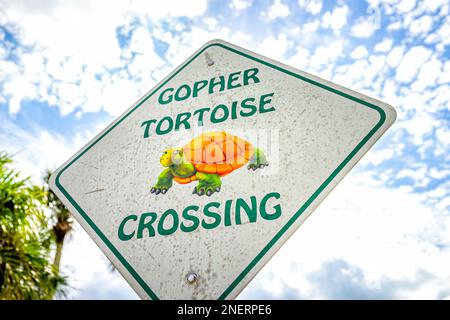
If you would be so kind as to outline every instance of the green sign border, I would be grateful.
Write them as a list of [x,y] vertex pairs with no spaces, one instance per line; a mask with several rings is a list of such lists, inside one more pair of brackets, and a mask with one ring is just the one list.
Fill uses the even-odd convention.
[[159,299],[158,297],[114,246],[85,212],[63,187],[59,180],[62,173],[119,124],[139,107],[149,98],[208,48],[215,46],[221,47],[234,53],[262,64],[301,80],[356,102],[379,112],[381,118],[378,122],[363,139],[312,195],[289,220],[252,261],[248,265],[221,295],[218,299],[225,299],[249,272],[272,247],[329,184],[336,176],[384,123],[386,119],[386,115],[383,109],[375,105],[357,98],[311,79],[257,58],[221,43],[213,43],[206,46],[193,57],[180,67],[178,71],[157,87],[146,97],[105,132],[99,138],[93,142],[81,153],[66,165],[58,174],[55,180],[55,184],[105,244],[112,252],[151,298],[155,300]]

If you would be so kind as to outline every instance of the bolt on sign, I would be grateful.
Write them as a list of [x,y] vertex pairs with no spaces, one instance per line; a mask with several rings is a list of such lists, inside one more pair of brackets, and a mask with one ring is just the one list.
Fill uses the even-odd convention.
[[51,178],[51,187],[97,244],[141,297],[147,299],[234,299],[257,273],[395,120],[396,111],[386,104],[221,40],[214,40],[203,46],[58,169]]

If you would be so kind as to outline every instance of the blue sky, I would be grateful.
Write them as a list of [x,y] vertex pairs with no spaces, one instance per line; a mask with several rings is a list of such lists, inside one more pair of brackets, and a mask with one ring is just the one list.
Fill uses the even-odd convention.
[[[220,38],[384,101],[396,107],[398,118],[396,123],[362,160],[243,292],[240,298],[450,298],[450,178],[450,108],[450,1],[378,0],[357,1],[285,0],[183,1],[167,0],[160,3],[143,1],[0,1],[0,148],[13,154],[23,172],[39,182],[43,169],[57,167],[205,42],[215,38]],[[63,258],[63,271],[73,279],[69,298],[137,298],[121,276],[107,272],[106,259],[78,226]]]

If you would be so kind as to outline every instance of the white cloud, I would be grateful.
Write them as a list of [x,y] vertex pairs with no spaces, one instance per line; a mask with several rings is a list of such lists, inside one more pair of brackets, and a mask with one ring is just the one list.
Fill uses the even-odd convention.
[[388,148],[380,150],[375,151],[375,150],[370,153],[370,156],[366,157],[367,158],[362,159],[361,163],[370,163],[376,166],[381,164],[384,161],[392,158],[395,153],[396,152],[392,149],[386,149]]
[[[216,39],[218,38],[234,42],[236,44],[249,47],[251,38],[250,36],[242,32],[238,32],[232,33],[229,28],[225,27],[217,28],[213,30],[206,30],[204,27],[192,26],[190,30],[173,36],[170,32],[165,32],[161,29],[154,30],[154,35],[160,40],[162,40],[168,44],[168,48],[165,57],[166,62],[165,67],[165,75],[169,73],[171,68],[172,69],[181,63],[190,55],[201,46],[212,39]],[[253,50],[256,46],[253,42]]]
[[59,105],[62,116],[66,115],[74,111],[75,107],[80,106],[84,102],[85,96],[82,88],[81,87],[71,83],[60,83],[57,87],[57,93],[60,98],[60,102]]
[[61,262],[61,270],[64,275],[68,277],[70,287],[67,291],[67,299],[86,299],[90,300],[94,299],[140,299],[122,276],[117,271],[113,272],[109,268],[109,261],[103,254],[93,241],[81,227],[78,223],[75,223],[72,235],[65,244]]
[[272,35],[264,39],[258,46],[257,51],[262,54],[270,57],[275,59],[279,59],[283,57],[288,48],[292,46],[293,42],[288,38],[286,34],[279,34],[276,38]]
[[358,38],[367,38],[372,36],[380,27],[376,22],[377,21],[371,21],[374,20],[368,17],[364,17],[362,18],[357,20],[355,24],[352,28],[351,31],[351,35]]
[[303,47],[299,46],[296,49],[296,53],[287,60],[286,63],[295,67],[301,69],[305,68],[308,64],[310,56],[309,50]]
[[402,24],[401,21],[395,21],[397,22],[393,22],[388,25],[387,30],[390,31],[396,31],[402,28]]
[[426,15],[423,16],[413,21],[412,22],[409,28],[409,30],[413,35],[426,34],[432,29],[433,24],[433,20],[430,16]]
[[10,61],[4,60],[0,60],[0,70],[2,70],[2,72],[0,74],[0,81],[5,81],[9,75],[13,75],[15,76],[19,74],[19,70],[18,66],[14,63]]
[[140,54],[153,53],[154,55],[153,41],[150,33],[147,29],[147,28],[140,26],[132,32],[131,38],[130,41],[129,50],[132,52]]
[[417,94],[412,94],[404,99],[404,106],[409,109],[416,110],[414,117],[402,121],[397,124],[398,128],[405,128],[411,136],[413,141],[413,145],[422,146],[424,143],[424,136],[429,133],[438,126],[438,121],[429,113],[423,110],[423,109],[427,104],[425,100],[421,95],[416,93]]
[[394,47],[389,53],[387,57],[387,64],[392,68],[394,68],[398,66],[398,65],[401,61],[403,57],[404,49],[404,47],[400,46],[396,46],[398,47]]
[[393,41],[392,39],[384,39],[383,41],[376,44],[374,48],[374,51],[377,52],[388,52],[390,51],[392,47]]
[[237,10],[243,10],[247,8],[252,5],[253,1],[254,0],[234,0],[230,2],[230,7]]
[[219,24],[218,20],[213,17],[208,17],[203,19],[206,24],[207,25],[209,30],[214,30],[218,25]]
[[446,60],[444,64],[444,69],[439,78],[439,83],[442,84],[450,83],[450,60]]
[[406,83],[411,82],[416,75],[421,66],[425,63],[431,55],[431,51],[423,46],[414,46],[406,53],[396,71],[396,79],[400,82]]
[[366,57],[368,54],[368,52],[365,46],[361,45],[359,46],[353,50],[350,56],[352,58],[357,60]]
[[[379,76],[385,72],[385,57],[381,55],[373,55],[369,56],[366,56],[365,59],[359,59],[351,64],[341,65],[336,68],[332,80],[342,85],[348,86],[356,90],[363,91],[369,95],[373,95],[381,89],[380,78]],[[361,48],[354,54],[363,56],[365,50]]]
[[[33,5],[28,1],[2,2],[4,17],[9,24],[17,24],[19,31],[16,35],[24,45],[33,45],[33,50],[27,53],[21,52],[18,64],[20,71],[9,68],[3,77],[5,82],[2,96],[9,96],[9,113],[18,113],[23,99],[34,99],[58,106],[62,114],[66,115],[79,106],[83,112],[90,111],[97,111],[103,108],[117,115],[137,99],[136,92],[143,93],[141,81],[147,84],[154,82],[153,73],[164,67],[164,61],[156,54],[152,37],[146,28],[138,28],[133,32],[129,48],[122,50],[116,36],[118,26],[128,26],[133,16],[147,26],[147,20],[158,21],[163,18],[170,19],[181,16],[193,17],[204,13],[207,8],[207,0],[201,0],[193,2],[167,0],[164,6],[149,5],[140,1],[118,1],[113,3],[103,0],[93,2],[85,0],[60,2],[48,1],[39,5]],[[136,87],[127,94],[119,95],[120,90],[109,90],[110,94],[115,93],[115,97],[133,98],[131,100],[119,99],[125,104],[119,107],[111,107],[110,100],[119,101],[104,94],[103,86],[113,83],[126,82],[132,78]],[[127,68],[129,73],[121,73],[113,79],[109,70]],[[132,58],[131,52],[138,53]]]
[[[435,168],[431,168],[430,171],[430,176],[436,179],[441,179],[447,176],[450,176],[450,170],[438,170]],[[438,193],[442,193],[438,196],[444,196],[447,194],[446,190],[442,190],[444,191],[443,193],[441,188]],[[447,131],[446,135],[449,134]],[[430,194],[431,193],[427,194],[430,195]]]
[[9,103],[9,110],[11,114],[16,114],[20,110],[21,106],[22,97],[25,96],[32,99],[37,97],[37,91],[34,85],[22,75],[17,75],[17,77],[5,83],[3,89],[3,94],[11,96]]
[[349,9],[348,6],[344,5],[342,6],[336,7],[332,12],[328,11],[323,15],[322,22],[322,27],[325,28],[330,28],[336,31],[340,30],[347,22],[347,17],[349,13]]
[[154,43],[151,35],[147,28],[140,26],[133,31],[130,41],[129,50],[134,53],[138,53],[138,54],[131,63],[128,64],[128,69],[132,74],[134,79],[146,80],[147,81],[150,79],[153,71],[164,66],[164,62],[155,51]]
[[344,46],[343,41],[337,40],[328,45],[319,47],[315,50],[310,60],[310,66],[314,69],[318,71],[322,67],[334,62],[336,59],[342,55]]
[[290,15],[290,12],[289,7],[285,5],[282,1],[283,0],[274,0],[273,4],[269,7],[267,11],[263,11],[262,14],[263,16],[269,18],[267,19],[272,20],[276,18],[284,18]]
[[[107,1],[100,1],[94,2],[88,1],[58,2],[48,1],[45,6],[33,5],[27,1],[5,2],[4,7],[7,19],[11,22],[19,23],[23,42],[30,45],[37,44],[46,51],[48,58],[75,56],[84,62],[99,64],[116,65],[119,61],[120,51],[116,40],[115,27],[123,21],[124,2],[116,2],[112,4]],[[108,15],[100,14],[108,7]],[[98,20],[99,16],[103,17],[100,24]]]
[[449,128],[442,128],[436,132],[437,138],[438,143],[442,143],[447,150],[450,145],[450,132]]
[[428,87],[435,86],[439,77],[441,76],[442,71],[442,63],[436,58],[432,58],[423,64],[420,70],[416,80],[412,85],[412,89],[418,91],[422,91]]
[[131,12],[139,16],[144,16],[156,20],[166,17],[190,17],[202,15],[207,10],[208,4],[207,0],[183,1],[185,0],[164,0],[164,5],[160,4],[155,4],[149,5],[147,2],[138,0],[131,0],[128,6],[125,2],[126,7],[130,9]]
[[298,0],[298,3],[300,7],[305,9],[305,10],[313,15],[317,15],[322,9],[323,4],[321,0]]
[[401,0],[396,7],[397,7],[397,11],[400,13],[406,13],[415,8],[416,2],[415,0]]
[[[355,173],[345,178],[340,184],[288,241],[242,294],[238,298],[254,298],[263,296],[267,298],[314,299],[384,298],[401,299],[421,298],[435,299],[450,288],[450,273],[449,226],[450,220],[445,214],[423,204],[423,197],[403,190],[372,186],[368,178]],[[368,182],[363,185],[358,182],[364,180]],[[440,244],[444,248],[438,248],[435,244]],[[325,285],[331,281],[333,285]]]
[[435,0],[431,1],[420,1],[418,5],[422,7],[429,12],[433,13],[435,12],[440,8],[446,5],[448,5],[448,1],[446,0]]
[[396,176],[397,179],[405,178],[409,178],[413,179],[417,181],[420,181],[426,178],[426,174],[427,172],[426,168],[421,168],[417,169],[404,169],[398,172]]
[[302,33],[306,34],[310,34],[316,32],[320,26],[320,22],[319,20],[315,20],[312,22],[310,22],[303,25],[301,29]]
[[92,100],[88,102],[91,109],[95,109],[95,100],[99,101],[103,107],[103,109],[113,116],[118,116],[124,112],[128,107],[139,99],[144,93],[145,91],[150,90],[155,81],[147,81],[146,85],[140,83],[139,85],[132,80],[122,78],[114,74],[110,79],[104,81],[104,85],[99,92],[93,93]]
[[[31,176],[36,183],[41,183],[40,179],[41,175],[46,168],[53,169],[59,166],[71,156],[98,132],[89,131],[83,132],[79,132],[70,138],[66,139],[59,134],[44,130],[41,128],[38,129],[33,127],[28,132],[6,119],[3,120],[0,129],[1,150],[7,152],[12,155],[17,164],[17,167],[23,172],[24,176]],[[100,125],[103,130],[103,125]]]
[[450,44],[450,18],[448,15],[440,27],[437,31],[435,31],[437,37],[437,41],[440,42],[441,42],[442,45],[446,45]]

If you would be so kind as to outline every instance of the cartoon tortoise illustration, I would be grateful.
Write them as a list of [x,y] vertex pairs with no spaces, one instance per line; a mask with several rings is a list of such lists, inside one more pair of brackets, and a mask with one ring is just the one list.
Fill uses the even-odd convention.
[[181,184],[186,184],[198,179],[198,185],[193,189],[193,194],[210,196],[214,193],[220,191],[222,182],[221,178],[249,162],[248,169],[254,170],[268,166],[267,159],[261,149],[255,147],[249,142],[238,137],[222,131],[223,132],[215,132],[205,133],[195,138],[182,148],[173,148],[165,150],[160,157],[160,162],[165,168],[159,176],[157,182],[151,189],[151,193],[160,194],[164,194],[171,188],[173,180]]

